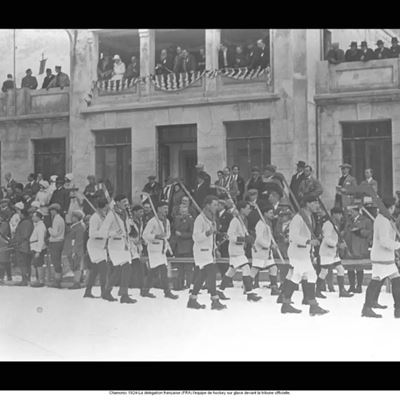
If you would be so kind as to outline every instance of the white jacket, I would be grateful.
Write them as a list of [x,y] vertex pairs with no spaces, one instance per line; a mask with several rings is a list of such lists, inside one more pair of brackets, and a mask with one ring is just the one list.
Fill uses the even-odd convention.
[[47,230],[45,225],[43,221],[39,221],[33,224],[34,228],[32,233],[30,237],[30,247],[31,251],[38,253],[42,252],[46,247],[45,240],[47,234]]
[[49,215],[48,206],[51,198],[51,194],[48,189],[44,189],[46,190],[41,190],[36,194],[35,201],[37,201],[40,203],[40,207],[39,211],[44,215]]
[[236,257],[245,255],[245,243],[237,243],[239,237],[244,237],[246,234],[244,228],[238,218],[234,217],[231,221],[227,233],[229,240],[228,252],[230,257]]
[[89,238],[87,244],[87,248],[89,257],[92,263],[97,263],[107,260],[107,252],[106,248],[107,244],[107,237],[103,229],[101,232],[101,228],[105,219],[96,212],[90,217],[89,224]]
[[214,253],[214,240],[213,235],[206,236],[206,232],[210,230],[212,222],[204,215],[200,214],[195,219],[192,237],[194,242],[193,247],[193,253],[194,257],[195,265],[201,268],[205,266],[214,262],[213,251]]
[[[321,243],[319,252],[321,259],[321,264],[323,265],[333,261],[333,259],[337,258],[337,254],[338,236],[331,222],[328,220],[323,224],[322,231],[323,239]],[[323,261],[322,259],[327,260],[327,262]]]
[[310,258],[310,252],[311,248],[310,244],[306,244],[307,240],[311,240],[311,233],[303,219],[298,212],[293,218],[289,226],[289,242],[288,253],[289,259],[292,258],[299,259]]
[[272,232],[270,226],[267,225],[260,219],[257,223],[255,228],[256,236],[254,247],[252,250],[252,255],[253,259],[260,259],[265,260],[269,259],[271,254],[270,250],[272,242]]
[[[166,229],[161,229],[155,216],[148,221],[148,222],[143,232],[143,238],[147,245],[147,249],[149,258],[149,262],[150,268],[155,268],[161,265],[168,263],[166,253],[168,246],[167,240],[170,238],[171,234],[170,223],[168,219],[166,219]],[[166,233],[166,240],[160,240],[155,238],[156,235],[160,235]]]
[[400,248],[400,242],[396,241],[396,233],[388,219],[382,215],[378,213],[373,225],[373,243],[371,251],[371,259],[372,263],[384,263],[394,262],[395,258],[394,251]]

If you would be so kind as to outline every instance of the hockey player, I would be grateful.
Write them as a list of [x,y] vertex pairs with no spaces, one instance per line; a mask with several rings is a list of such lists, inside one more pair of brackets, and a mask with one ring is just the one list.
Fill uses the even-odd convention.
[[216,287],[216,281],[217,267],[214,260],[215,238],[217,231],[215,220],[215,216],[218,206],[218,197],[211,195],[207,195],[204,201],[204,205],[203,212],[195,218],[193,230],[193,252],[195,264],[199,271],[196,275],[187,306],[188,308],[199,309],[204,309],[205,305],[199,304],[197,300],[197,296],[205,281],[207,280],[207,287],[211,297],[211,309],[216,310],[221,310],[227,307],[220,302]]
[[167,217],[169,209],[168,203],[164,201],[160,201],[157,207],[157,214],[153,218],[149,220],[143,232],[143,239],[147,244],[147,248],[149,259],[149,266],[150,268],[147,283],[147,293],[152,287],[154,281],[158,273],[161,275],[161,282],[164,292],[164,297],[172,299],[178,299],[178,295],[173,294],[169,287],[167,267],[168,261],[167,262],[168,240],[171,235],[170,223]]
[[107,244],[107,236],[101,236],[100,229],[109,211],[109,207],[107,202],[104,198],[97,201],[97,212],[91,215],[89,222],[89,238],[87,244],[87,249],[90,260],[90,269],[86,289],[83,297],[93,298],[92,289],[95,283],[98,274],[100,277],[101,297],[105,296],[105,289],[107,272],[110,266],[107,261],[108,257],[106,248]]
[[[394,301],[394,314],[395,318],[400,318],[400,274],[395,263],[395,251],[400,249],[400,242],[396,240],[396,232],[391,221],[379,212],[373,224],[373,242],[371,251],[372,273],[372,278],[366,290],[365,302],[362,311],[362,316],[376,318],[381,318],[382,315],[375,313],[372,307],[374,302],[378,300],[376,294],[383,280],[388,277],[391,281],[392,287],[392,293]],[[393,215],[395,208],[395,198],[383,199],[383,203],[388,210],[389,214]]]
[[256,237],[252,251],[252,262],[251,275],[254,280],[257,273],[262,270],[268,270],[269,272],[271,284],[271,295],[275,296],[279,295],[279,292],[277,282],[277,273],[278,269],[273,257],[272,251],[277,249],[277,247],[273,241],[272,226],[272,222],[274,218],[274,209],[272,205],[266,205],[261,211],[263,214],[264,219],[266,223],[260,219],[257,223],[255,229]]
[[262,300],[260,296],[253,292],[253,284],[250,269],[249,261],[245,254],[245,245],[249,243],[249,244],[253,245],[254,241],[253,237],[249,235],[246,224],[247,222],[247,217],[251,211],[250,204],[244,200],[237,203],[237,210],[236,214],[230,223],[227,234],[229,239],[229,247],[228,247],[230,262],[230,266],[223,278],[220,286],[221,292],[226,288],[229,281],[227,277],[232,278],[237,270],[240,268],[242,269],[242,276],[245,292],[248,301],[257,301]]
[[114,198],[115,204],[114,208],[108,213],[100,229],[100,237],[108,237],[108,251],[112,266],[108,273],[106,285],[104,292],[103,299],[110,301],[118,301],[111,294],[112,288],[120,282],[120,288],[118,293],[120,296],[120,303],[134,304],[138,301],[131,298],[128,294],[128,290],[132,274],[130,243],[128,237],[130,227],[126,211],[126,208],[130,205],[126,195],[120,194]]
[[312,230],[314,222],[312,216],[319,208],[318,198],[310,195],[305,195],[302,200],[301,209],[294,217],[291,222],[289,228],[289,242],[288,255],[290,263],[293,268],[289,273],[282,286],[283,302],[281,309],[281,313],[301,313],[301,310],[294,308],[291,304],[291,298],[298,285],[301,280],[306,280],[303,287],[304,295],[310,306],[309,312],[311,316],[324,314],[328,312],[320,307],[315,299],[315,284],[317,276],[311,260],[311,246],[319,246],[319,241],[313,237]]
[[338,230],[343,216],[343,212],[341,208],[335,207],[331,211],[332,222],[329,220],[325,221],[322,227],[322,233],[323,239],[319,250],[321,270],[318,277],[316,285],[316,297],[321,298],[327,298],[321,293],[322,285],[328,274],[329,269],[337,268],[337,278],[339,289],[339,297],[351,297],[354,295],[345,290],[344,285],[344,277],[345,271],[341,263],[338,253],[339,248],[345,249],[345,243],[339,243],[339,238],[332,223],[334,223]]

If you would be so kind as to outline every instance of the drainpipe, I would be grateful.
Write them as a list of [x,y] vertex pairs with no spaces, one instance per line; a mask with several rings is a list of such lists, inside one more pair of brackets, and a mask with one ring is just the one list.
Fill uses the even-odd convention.
[[320,146],[319,127],[319,107],[316,103],[315,106],[315,132],[316,138],[315,136],[316,146],[316,173],[317,179],[320,179]]

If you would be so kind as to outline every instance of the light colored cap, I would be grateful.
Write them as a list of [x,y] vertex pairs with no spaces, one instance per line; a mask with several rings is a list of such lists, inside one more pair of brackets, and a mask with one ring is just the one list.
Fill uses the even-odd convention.
[[25,208],[24,203],[20,202],[17,202],[14,207],[17,209],[22,210]]
[[55,181],[56,180],[58,176],[57,175],[53,175],[50,177],[50,181]]
[[45,187],[43,188],[47,188],[49,187],[49,183],[45,180],[41,180],[40,182],[39,180],[39,185]]
[[31,207],[40,208],[40,202],[38,201],[34,201],[31,203]]
[[115,56],[114,54],[113,60],[120,60],[120,57],[117,53]]
[[73,174],[72,173],[68,173],[65,175],[65,179],[67,179],[71,181],[73,180]]

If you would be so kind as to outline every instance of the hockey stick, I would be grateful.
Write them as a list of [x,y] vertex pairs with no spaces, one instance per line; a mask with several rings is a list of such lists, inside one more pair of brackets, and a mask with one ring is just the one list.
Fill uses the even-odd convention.
[[375,219],[369,211],[368,210],[367,211],[365,207],[361,207],[361,211],[363,211],[374,223]]
[[[153,203],[150,195],[146,192],[142,192],[139,194],[147,199],[145,200],[148,200],[152,209],[154,216],[155,217],[160,230],[163,234],[167,234],[166,233],[162,224],[155,209],[155,207]],[[172,256],[174,256],[173,252],[167,239],[163,239],[163,241],[166,247],[166,251],[169,251]]]

